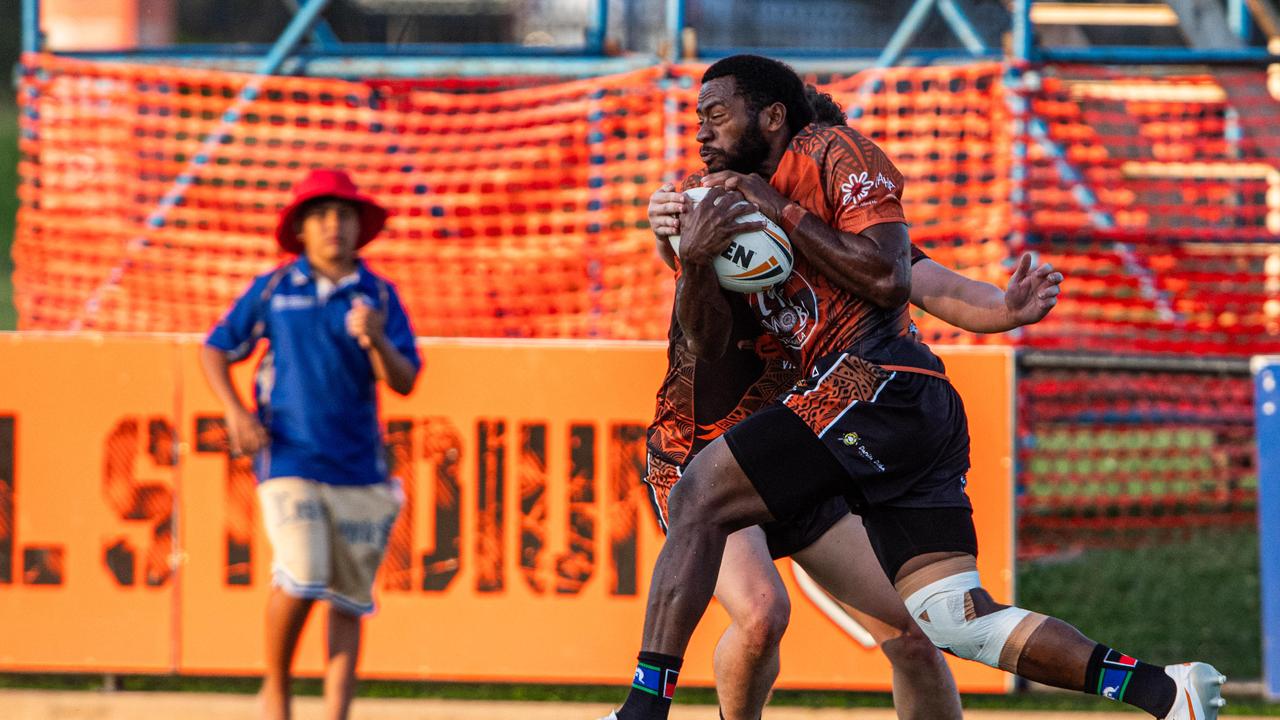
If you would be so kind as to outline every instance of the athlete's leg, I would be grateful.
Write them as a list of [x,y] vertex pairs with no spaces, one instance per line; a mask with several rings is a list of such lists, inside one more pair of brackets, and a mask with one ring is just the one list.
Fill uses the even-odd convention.
[[790,609],[789,598],[769,552],[764,532],[758,525],[735,532],[727,538],[715,591],[715,595],[730,617],[730,624],[717,644],[714,659],[716,686],[722,716],[727,720],[759,720],[779,671],[779,644],[788,624]]
[[774,519],[722,438],[709,445],[698,454],[670,494],[668,535],[653,570],[642,643],[643,650],[674,656],[683,656],[690,638],[713,595],[727,538],[734,531]]
[[356,668],[360,650],[362,621],[359,617],[330,605],[328,617],[328,627],[327,660],[324,679],[324,715],[327,720],[347,720],[356,684]]
[[870,632],[892,664],[894,704],[900,719],[942,719],[962,717],[961,706],[954,679],[941,654],[910,616],[876,559],[860,519],[854,515],[847,515],[811,545],[792,556],[806,572],[849,611],[859,623]]
[[[779,669],[778,645],[789,621],[789,598],[771,557],[765,533],[758,525],[732,533],[727,539],[715,593],[729,615],[730,623],[718,642],[714,656],[714,668],[721,715],[730,720],[756,720],[760,717]],[[680,476],[680,469],[650,454],[645,478],[656,519],[661,529],[666,532],[668,514],[668,495]]]
[[896,574],[896,585],[908,608],[935,643],[964,658],[976,660],[1043,684],[1099,695],[1131,704],[1158,718],[1213,720],[1222,704],[1219,687],[1225,679],[1209,666],[1202,663],[1164,668],[1139,661],[1085,637],[1079,630],[1060,620],[996,602],[980,584],[974,555],[952,552],[925,553],[909,559]]
[[268,600],[265,628],[265,655],[266,665],[261,694],[262,717],[266,720],[288,720],[291,716],[291,666],[300,636],[314,599],[292,597],[279,587],[273,587]]
[[768,508],[733,456],[722,436],[699,453],[670,493],[668,535],[653,569],[639,661],[628,697],[616,714],[621,720],[666,720],[675,681],[690,638],[714,593],[727,536],[738,530],[773,519]]

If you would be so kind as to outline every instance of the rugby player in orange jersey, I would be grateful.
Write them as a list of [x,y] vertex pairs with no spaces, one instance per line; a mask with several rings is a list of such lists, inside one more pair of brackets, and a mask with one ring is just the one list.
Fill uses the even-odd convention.
[[[789,598],[774,565],[774,558],[790,556],[860,623],[882,649],[892,666],[896,708],[899,718],[960,718],[961,710],[954,683],[936,648],[922,633],[878,565],[860,520],[851,514],[843,498],[832,498],[813,510],[789,520],[741,530],[728,537],[715,593],[731,620],[715,649],[714,664],[721,716],[727,720],[755,720],[759,718],[780,668],[779,643],[789,620]],[[683,330],[673,315],[669,339],[669,367],[658,395],[656,418],[649,430],[647,484],[659,525],[665,528],[668,493],[694,455],[727,428],[740,421],[799,379],[793,365],[776,352],[757,354],[761,329],[741,294],[728,293],[734,320],[729,349],[719,359],[699,359],[689,350]],[[1062,276],[1047,265],[1032,268],[1030,255],[1023,257],[1006,290],[961,276],[933,262],[913,245],[913,302],[940,306],[939,316],[956,326],[977,332],[999,332],[1041,320],[1055,304]],[[657,237],[657,252],[674,271],[679,269],[668,238],[679,231],[679,216],[689,208],[686,197],[666,184],[651,196],[649,219]],[[832,99],[809,86],[805,93],[815,111],[815,122],[825,125],[845,125],[844,113]],[[701,183],[701,174],[686,179],[684,189]]]
[[911,293],[910,242],[901,205],[903,177],[875,144],[849,127],[814,127],[801,80],[784,64],[754,56],[737,56],[714,63],[704,75],[698,103],[700,155],[711,173],[702,182],[712,190],[680,219],[682,272],[675,314],[698,358],[721,358],[731,345],[733,309],[710,264],[738,231],[743,197],[787,231],[798,254],[795,268],[786,283],[747,297],[759,321],[787,350],[804,378],[778,399],[729,429],[699,452],[671,492],[667,541],[653,571],[640,660],[627,701],[614,715],[622,720],[666,718],[687,642],[714,591],[728,536],[762,523],[792,520],[840,496],[861,515],[876,556],[923,631],[942,649],[1040,682],[1122,700],[1161,718],[1216,719],[1223,677],[1205,663],[1153,667],[1093,641],[1059,620],[997,603],[982,587],[976,571],[977,544],[964,487],[968,463],[968,431],[962,403],[947,379],[941,362],[909,330],[906,306]]

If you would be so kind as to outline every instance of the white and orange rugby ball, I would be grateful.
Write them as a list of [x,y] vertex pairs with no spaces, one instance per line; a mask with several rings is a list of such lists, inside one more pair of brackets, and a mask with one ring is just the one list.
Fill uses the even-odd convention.
[[[720,256],[716,258],[713,265],[722,287],[728,290],[748,294],[762,291],[787,279],[791,273],[794,262],[792,245],[782,228],[757,211],[743,215],[736,220],[740,223],[759,222],[767,223],[763,229],[739,233]],[[710,188],[694,187],[684,192],[695,205],[701,201]],[[680,235],[672,235],[668,240],[678,255]]]

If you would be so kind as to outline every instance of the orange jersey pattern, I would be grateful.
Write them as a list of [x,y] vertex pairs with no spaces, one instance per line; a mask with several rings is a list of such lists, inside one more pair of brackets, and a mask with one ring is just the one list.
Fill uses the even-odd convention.
[[[794,137],[771,180],[773,187],[836,230],[856,234],[877,223],[906,222],[901,203],[904,177],[877,146],[852,128],[810,125]],[[854,348],[860,343],[902,336],[910,331],[907,305],[884,310],[858,296],[843,290],[819,272],[797,248],[794,270],[787,281],[748,298],[764,329],[774,335],[793,356],[806,374],[816,360],[829,354]]]
[[793,364],[780,357],[760,357],[755,348],[755,342],[761,331],[745,302],[732,302],[734,321],[730,347],[722,358],[710,362],[700,361],[689,349],[681,328],[673,315],[669,332],[668,369],[657,395],[655,416],[648,433],[648,446],[651,454],[675,466],[684,466],[692,456],[735,424],[780,395],[794,384],[798,376]]

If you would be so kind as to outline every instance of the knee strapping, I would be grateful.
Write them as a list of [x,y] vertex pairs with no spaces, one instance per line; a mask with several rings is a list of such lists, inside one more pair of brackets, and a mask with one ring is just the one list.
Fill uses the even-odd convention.
[[[978,617],[969,591],[981,588],[978,572],[970,571],[949,576],[923,587],[906,598],[905,605],[924,632],[935,645],[960,657],[1012,672],[1025,642],[1027,626],[1015,636],[1015,632],[1027,617],[1035,619],[1042,617],[1021,608],[1009,607]],[[1006,652],[1006,646],[1010,646],[1011,652]]]

